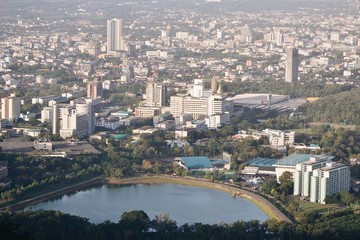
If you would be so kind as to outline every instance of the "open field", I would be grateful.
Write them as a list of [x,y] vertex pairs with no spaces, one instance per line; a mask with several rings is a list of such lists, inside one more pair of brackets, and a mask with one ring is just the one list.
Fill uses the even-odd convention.
[[322,204],[305,201],[299,201],[300,208],[301,208],[305,211],[312,212],[323,213],[330,212],[343,209],[344,208],[336,204]]

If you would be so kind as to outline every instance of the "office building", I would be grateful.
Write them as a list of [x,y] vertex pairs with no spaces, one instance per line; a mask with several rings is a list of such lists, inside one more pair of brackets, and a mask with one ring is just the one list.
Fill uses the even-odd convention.
[[333,162],[321,161],[317,161],[316,159],[312,159],[311,161],[296,165],[296,171],[294,177],[294,195],[298,195],[308,197],[311,202],[316,202],[320,203],[325,204],[326,196],[331,196],[337,193],[344,191],[349,191],[350,187],[350,173],[349,166],[342,164]]
[[223,113],[224,111],[224,100],[222,96],[218,95],[213,95],[208,98],[208,108],[207,106],[208,112],[207,116],[211,116],[215,114]]
[[94,102],[90,99],[80,99],[75,102],[71,102],[71,104],[54,104],[51,112],[48,108],[43,114],[52,114],[51,120],[52,130],[52,134],[59,134],[63,138],[80,137],[84,137],[93,134],[95,127],[94,111],[93,110]]
[[124,46],[123,35],[123,24],[122,19],[118,19],[114,18],[116,19],[107,20],[107,53],[108,55],[115,51],[121,51],[125,50]]
[[182,115],[184,112],[184,100],[186,96],[187,95],[175,95],[170,97],[170,112],[174,117],[178,117]]
[[219,77],[214,76],[211,80],[211,86],[212,94],[215,94],[217,92],[219,85]]
[[165,86],[162,84],[151,81],[147,83],[146,92],[146,105],[149,106],[165,106],[166,102],[166,86]]
[[208,114],[208,99],[206,98],[198,98],[194,97],[188,96],[184,98],[184,113],[188,113],[192,114],[193,118],[193,119],[197,120],[198,119],[204,119]]
[[103,90],[102,86],[102,82],[96,79],[93,81],[89,81],[87,84],[87,98],[95,99],[103,97],[102,96]]
[[292,48],[287,50],[286,55],[285,74],[285,82],[291,83],[297,81],[298,77],[298,68],[299,60],[298,49],[294,48]]
[[3,98],[1,98],[1,118],[3,119],[7,119],[12,120],[18,118],[20,115],[20,109],[21,101],[20,97],[16,97],[13,95],[11,95],[11,96]]

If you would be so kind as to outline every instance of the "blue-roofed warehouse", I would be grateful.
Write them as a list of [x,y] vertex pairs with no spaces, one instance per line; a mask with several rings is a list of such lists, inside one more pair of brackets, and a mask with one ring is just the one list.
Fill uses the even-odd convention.
[[246,167],[242,172],[245,176],[246,174],[255,175],[271,175],[275,174],[278,180],[285,171],[291,172],[289,173],[294,173],[297,164],[300,164],[308,161],[312,158],[316,158],[331,161],[334,159],[334,156],[325,155],[305,154],[292,154],[292,155],[285,157],[281,159],[277,159],[263,158],[259,157],[248,161],[250,167]]
[[178,157],[174,159],[175,163],[176,163],[180,166],[183,167],[188,170],[193,170],[208,169],[212,169],[213,167],[212,163],[211,162],[207,157],[202,156],[199,156],[195,157]]
[[251,166],[266,167],[270,167],[277,163],[280,160],[275,159],[265,158],[259,157],[248,161],[249,165]]

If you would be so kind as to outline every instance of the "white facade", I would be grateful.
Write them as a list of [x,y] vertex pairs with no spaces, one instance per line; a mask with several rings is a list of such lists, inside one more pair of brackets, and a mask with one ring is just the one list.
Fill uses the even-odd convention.
[[76,136],[81,137],[87,136],[91,135],[94,131],[95,124],[94,119],[94,114],[92,108],[92,102],[88,102],[84,103],[78,103],[78,106],[74,105],[62,104],[57,104],[53,105],[52,114],[52,134],[59,134],[63,138],[68,138]]
[[350,187],[350,171],[348,166],[341,164],[333,162],[316,161],[309,162],[296,165],[296,170],[294,180],[294,195],[299,195],[309,197],[311,202],[318,202],[324,204],[326,196],[331,196],[342,191],[349,191]]
[[328,161],[314,157],[313,156],[310,160],[310,161],[300,164],[296,164],[296,169],[294,173],[294,195],[299,195],[307,197],[311,196],[310,195],[310,184],[311,176],[313,175],[313,171],[316,169],[324,167]]
[[205,117],[205,122],[209,130],[210,129],[216,129],[224,125],[229,123],[230,119],[230,115],[227,113],[218,113],[220,114],[215,114],[210,116],[206,118]]
[[34,143],[34,148],[37,150],[52,151],[53,147],[53,146],[52,142],[39,141],[35,140]]
[[184,113],[190,113],[193,115],[193,119],[204,119],[208,114],[208,100],[209,99],[205,98],[185,97],[184,102]]
[[184,113],[184,105],[185,95],[177,95],[175,96],[171,96],[170,99],[170,112],[174,117],[178,117]]
[[107,54],[109,54],[113,51],[120,51],[124,50],[123,33],[123,24],[122,19],[118,19],[114,18],[116,19],[107,20]]
[[211,116],[215,114],[223,113],[224,111],[224,100],[222,96],[218,95],[213,95],[208,98],[208,116]]
[[166,100],[166,87],[162,84],[154,82],[148,82],[146,89],[146,105],[149,106],[165,106]]
[[118,118],[114,119],[110,119],[102,118],[97,120],[96,121],[96,126],[98,127],[102,127],[110,129],[115,130],[119,127],[120,127],[120,120]]
[[19,117],[20,115],[20,109],[21,101],[20,97],[11,96],[9,97],[1,98],[1,118],[4,119],[9,119],[11,120]]
[[270,145],[275,146],[284,146],[293,144],[295,141],[295,132],[284,131],[278,130],[269,129],[265,129],[263,132],[267,135],[269,139]]
[[41,111],[41,123],[46,123],[44,122],[52,124],[53,116],[53,107],[44,107]]

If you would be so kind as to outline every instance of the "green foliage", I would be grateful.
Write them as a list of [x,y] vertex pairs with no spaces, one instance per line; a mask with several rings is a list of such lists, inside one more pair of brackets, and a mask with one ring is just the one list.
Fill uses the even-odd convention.
[[249,93],[249,92],[256,93],[271,93],[276,94],[289,95],[292,97],[297,97],[301,98],[308,97],[322,97],[345,91],[348,91],[353,88],[350,86],[328,85],[321,82],[308,82],[303,84],[301,83],[285,83],[281,81],[270,81],[268,82],[264,81],[260,82],[256,82],[248,81],[249,82],[244,82],[224,83],[223,87],[224,91],[231,91],[236,94]]
[[1,239],[20,239],[25,240],[29,239],[44,240],[50,239],[55,240],[82,239],[92,240],[149,239],[159,240],[176,239],[195,239],[199,240],[226,239],[246,239],[250,240],[267,239],[300,239],[319,240],[332,239],[336,240],[351,239],[358,239],[360,232],[360,215],[343,212],[339,214],[330,215],[322,217],[317,217],[313,214],[304,214],[300,222],[293,224],[278,221],[270,219],[261,224],[258,220],[247,221],[239,221],[229,224],[224,223],[211,225],[198,223],[179,226],[167,216],[158,215],[151,221],[144,211],[133,211],[122,214],[119,224],[108,221],[98,224],[90,224],[87,219],[66,214],[56,211],[49,211],[39,210],[34,212],[30,211],[11,213],[0,213],[0,223]]
[[325,201],[328,204],[335,204],[346,205],[348,206],[355,203],[356,199],[356,197],[352,194],[347,191],[343,191],[335,194],[331,196],[326,196]]
[[147,214],[144,211],[140,210],[135,210],[128,212],[124,212],[121,216],[120,224],[134,231],[134,233],[145,232],[147,232],[150,226],[150,219]]
[[82,156],[72,159],[72,160],[64,158],[47,158],[24,156],[13,154],[3,154],[2,152],[0,156],[2,160],[7,160],[9,168],[9,178],[12,179],[12,187],[9,189],[4,189],[0,190],[0,198],[1,202],[5,202],[22,199],[30,196],[36,193],[40,193],[44,191],[48,191],[61,186],[82,180],[88,179],[95,176],[101,175],[103,171],[102,162],[100,156]]
[[354,124],[360,124],[360,105],[358,104],[360,100],[360,89],[353,89],[350,91],[342,92],[325,97],[315,102],[308,103],[302,107],[302,111],[308,116],[311,121],[318,121],[328,123]]

